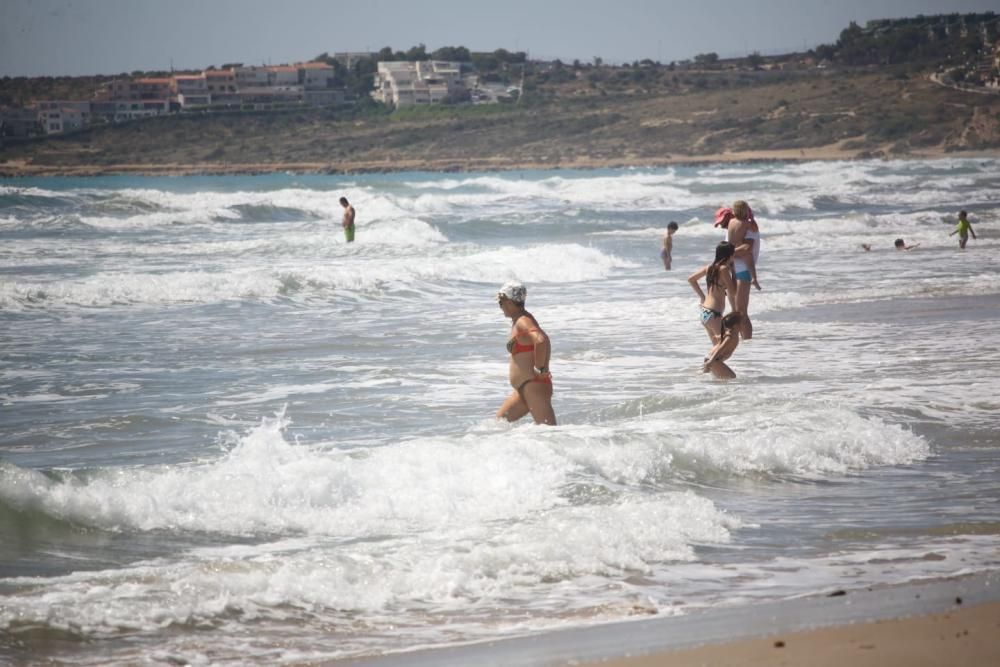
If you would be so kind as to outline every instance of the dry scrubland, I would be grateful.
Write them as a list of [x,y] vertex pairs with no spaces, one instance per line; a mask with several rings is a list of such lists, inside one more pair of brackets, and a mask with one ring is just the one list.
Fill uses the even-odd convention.
[[645,165],[714,160],[832,158],[932,155],[955,151],[995,151],[1000,149],[1000,96],[955,90],[935,84],[923,72],[885,69],[813,70],[806,72],[694,72],[657,74],[652,85],[633,74],[583,78],[529,89],[521,106],[436,107],[397,112],[326,110],[169,116],[69,135],[0,148],[0,173],[8,175],[38,174],[244,172],[276,170],[319,171],[458,170]]

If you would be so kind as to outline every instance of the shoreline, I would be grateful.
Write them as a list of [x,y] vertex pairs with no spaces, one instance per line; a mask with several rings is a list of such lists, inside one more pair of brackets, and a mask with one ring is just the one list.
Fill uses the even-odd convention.
[[517,160],[504,158],[446,159],[357,160],[352,162],[234,163],[155,164],[151,163],[100,165],[40,165],[22,161],[0,162],[0,178],[61,177],[93,177],[119,175],[144,176],[256,175],[280,173],[345,175],[411,172],[455,173],[643,168],[724,164],[870,160],[875,159],[912,160],[952,158],[1000,158],[1000,150],[952,151],[932,149],[890,156],[885,150],[865,151],[845,150],[835,145],[808,149],[789,149],[729,152],[705,155],[669,155],[648,159],[605,159],[587,158],[568,161],[533,160]]
[[[901,585],[831,591],[813,596],[691,612],[681,616],[614,621],[450,647],[420,649],[375,657],[335,660],[324,664],[371,667],[460,667],[467,665],[510,667],[603,665],[607,667],[652,667],[656,665],[739,665],[818,664],[819,659],[829,660],[821,664],[842,664],[844,651],[851,646],[851,661],[859,666],[894,664],[990,664],[976,661],[963,663],[951,638],[963,641],[967,655],[996,657],[1000,662],[1000,569],[976,574]],[[893,662],[885,656],[888,651],[914,653],[927,662]],[[857,661],[863,652],[871,662]],[[926,641],[919,645],[916,636]]]

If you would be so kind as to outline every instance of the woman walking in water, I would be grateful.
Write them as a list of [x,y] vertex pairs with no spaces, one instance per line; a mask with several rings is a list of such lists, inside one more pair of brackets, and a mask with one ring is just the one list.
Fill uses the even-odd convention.
[[[721,335],[721,325],[727,299],[731,310],[735,310],[735,301],[736,289],[731,272],[735,248],[731,243],[724,241],[717,245],[714,261],[691,274],[687,280],[699,297],[701,306],[700,319],[713,344],[719,343]],[[706,280],[706,291],[702,291],[699,281],[704,276]]]
[[506,349],[510,355],[509,370],[509,381],[514,390],[504,402],[496,414],[497,419],[505,419],[510,422],[516,421],[530,412],[536,424],[556,425],[556,419],[551,402],[553,391],[552,378],[548,368],[551,350],[549,339],[532,314],[525,310],[526,287],[518,282],[508,282],[501,287],[497,295],[498,302],[505,316],[511,318],[512,326]]

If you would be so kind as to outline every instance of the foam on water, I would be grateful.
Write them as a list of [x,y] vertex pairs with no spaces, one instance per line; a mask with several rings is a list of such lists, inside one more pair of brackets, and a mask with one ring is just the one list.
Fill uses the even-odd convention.
[[[46,658],[52,631],[71,643],[74,664],[141,661],[295,663],[469,640],[627,616],[637,609],[665,613],[810,593],[828,586],[872,585],[996,568],[995,499],[996,345],[998,161],[951,159],[938,161],[772,164],[510,174],[152,179],[38,180],[0,189],[0,310],[8,353],[0,361],[3,446],[0,474],[1,646],[22,645]],[[762,227],[761,291],[752,291],[755,339],[740,344],[730,362],[738,378],[722,383],[698,371],[709,344],[687,276],[708,261],[724,233],[709,223],[716,207],[741,197],[750,200]],[[507,395],[509,322],[496,307],[495,289],[509,278],[528,284],[530,309],[550,336],[558,428],[499,424],[489,417]],[[964,253],[947,234],[965,206],[979,236]],[[342,193],[358,208],[358,241],[347,245],[340,230]],[[665,272],[657,255],[666,223],[682,222],[674,241],[674,271]],[[905,254],[890,249],[897,236],[922,246]]]

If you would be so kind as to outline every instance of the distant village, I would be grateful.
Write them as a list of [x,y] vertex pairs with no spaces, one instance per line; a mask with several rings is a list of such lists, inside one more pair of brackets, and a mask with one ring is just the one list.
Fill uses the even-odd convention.
[[[103,84],[90,100],[36,100],[28,106],[0,110],[0,135],[14,137],[60,134],[84,128],[95,123],[117,123],[173,113],[197,113],[227,111],[268,111],[306,106],[325,107],[352,103],[344,86],[338,85],[334,65],[319,61],[273,66],[232,66],[206,69],[198,73],[173,74],[162,77],[123,77]],[[450,102],[465,102],[473,104],[494,104],[515,99],[519,92],[519,87],[481,81],[471,63],[433,60],[416,61],[379,61],[374,78],[373,99],[394,108]],[[376,59],[376,53],[336,53],[333,57],[347,69],[360,58]]]
[[[26,138],[72,132],[97,124],[118,123],[175,113],[256,112],[356,104],[364,96],[393,109],[436,104],[494,104],[517,101],[523,95],[526,70],[540,82],[557,82],[586,77],[593,83],[614,72],[633,79],[648,69],[717,71],[731,68],[761,70],[923,63],[935,66],[934,80],[945,85],[972,88],[985,92],[1000,92],[1000,18],[993,11],[979,14],[953,14],[869,21],[863,28],[852,22],[835,45],[821,45],[807,53],[765,57],[756,52],[745,57],[723,61],[713,52],[664,66],[649,59],[615,67],[604,66],[599,57],[593,64],[527,61],[526,54],[498,50],[502,67],[515,67],[520,80],[480,72],[473,61],[476,56],[463,47],[443,47],[429,56],[421,45],[405,53],[391,51],[324,54],[313,61],[286,65],[246,66],[238,64],[155,77],[125,76],[104,82],[90,99],[34,99],[0,109],[0,138]],[[367,68],[359,86],[348,88],[338,73],[354,69],[360,63]],[[512,55],[520,60],[503,60]]]

